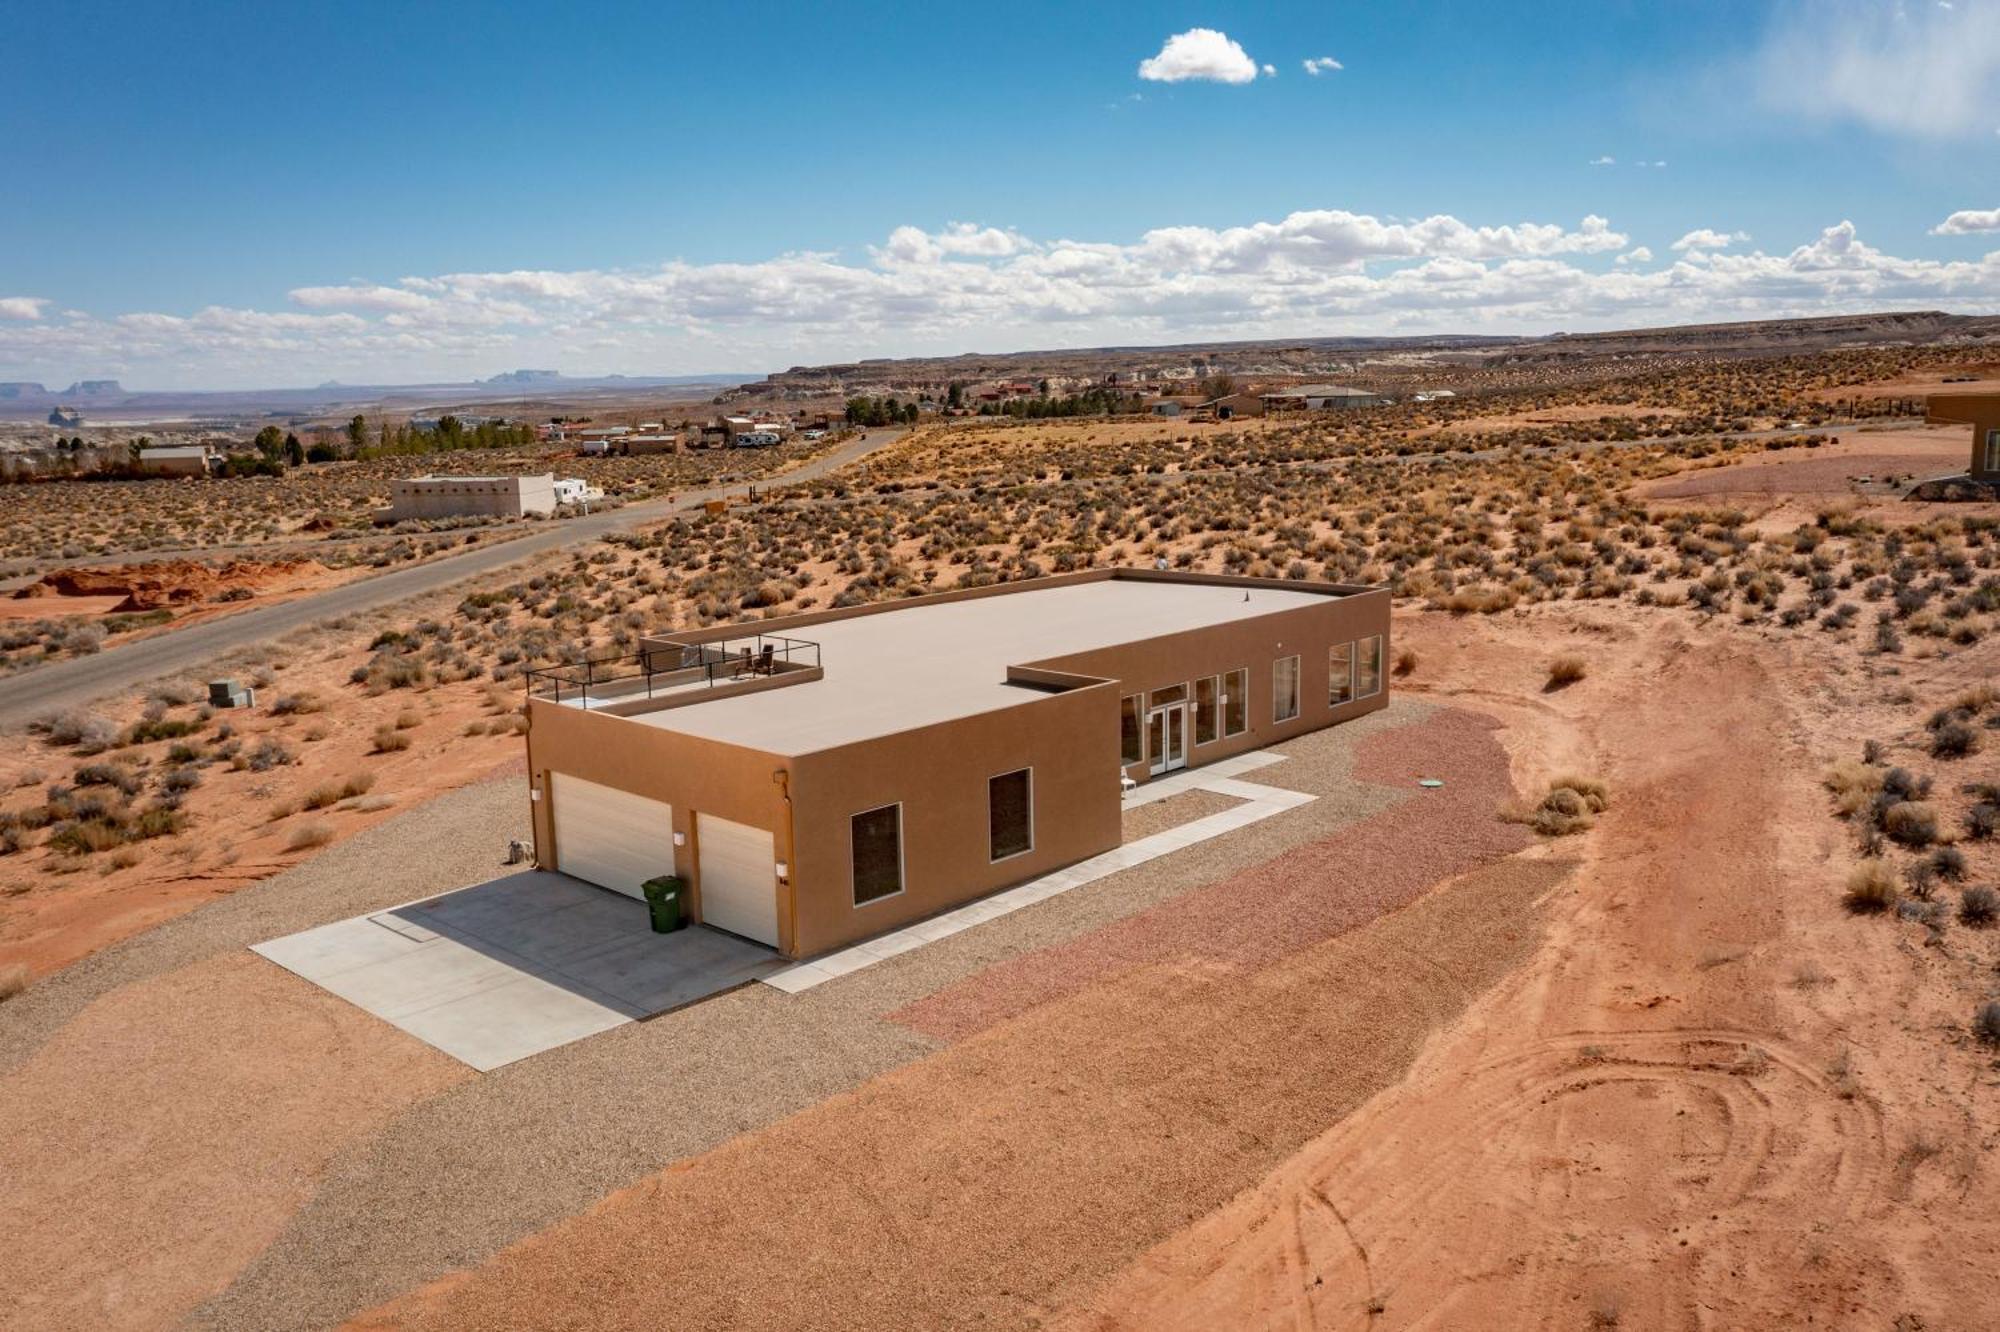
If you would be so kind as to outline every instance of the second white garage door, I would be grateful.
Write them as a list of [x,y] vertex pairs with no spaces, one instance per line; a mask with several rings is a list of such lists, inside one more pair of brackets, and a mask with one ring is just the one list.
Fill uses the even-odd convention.
[[558,871],[634,897],[643,897],[642,885],[647,879],[674,873],[672,806],[563,773],[551,774],[557,866]]
[[774,947],[778,945],[774,839],[770,832],[699,812],[696,817],[701,918],[704,923]]

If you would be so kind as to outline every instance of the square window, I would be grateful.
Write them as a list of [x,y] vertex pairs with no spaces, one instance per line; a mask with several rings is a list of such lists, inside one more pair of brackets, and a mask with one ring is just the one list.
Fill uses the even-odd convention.
[[853,815],[851,819],[851,856],[854,904],[858,906],[899,893],[904,889],[901,840],[901,804],[893,804]]
[[1026,768],[989,778],[989,824],[990,860],[998,861],[1030,851],[1033,845],[1032,790],[1031,770]]

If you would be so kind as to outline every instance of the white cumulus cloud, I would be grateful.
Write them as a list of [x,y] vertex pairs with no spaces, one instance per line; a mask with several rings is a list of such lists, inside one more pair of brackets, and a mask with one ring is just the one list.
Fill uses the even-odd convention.
[[1984,210],[1960,210],[1953,213],[1930,231],[1934,235],[1965,235],[2000,231],[2000,208]]
[[1978,259],[1903,259],[1866,244],[1849,221],[1830,226],[1793,248],[1770,254],[1713,230],[1662,265],[1600,215],[1569,224],[1533,220],[1397,219],[1324,208],[1224,227],[1169,225],[1124,238],[1052,238],[964,220],[937,229],[901,226],[857,258],[807,250],[729,262],[671,261],[633,269],[539,269],[446,273],[295,290],[288,309],[208,308],[87,315],[37,298],[10,298],[0,309],[0,363],[11,376],[54,382],[116,374],[147,385],[386,383],[481,376],[524,363],[637,374],[767,368],[881,355],[1358,333],[1551,331],[1913,308],[1990,312],[2000,300],[2000,246]]
[[1670,248],[1677,252],[1683,252],[1722,249],[1750,239],[1744,232],[1726,233],[1710,228],[1699,228],[1688,232],[1673,243]]
[[15,320],[39,320],[42,316],[42,309],[50,303],[45,298],[21,297],[0,297],[0,318]]
[[1611,166],[1616,164],[1616,158],[1610,155],[1603,155],[1591,160],[1588,164],[1594,167],[1605,166]]
[[1139,78],[1159,82],[1212,81],[1233,84],[1248,84],[1258,77],[1259,67],[1238,43],[1221,31],[1203,27],[1196,27],[1168,38],[1158,54],[1141,62],[1138,68]]
[[1314,57],[1302,61],[1304,70],[1310,75],[1317,76],[1330,72],[1336,72],[1344,69],[1342,62],[1330,56]]

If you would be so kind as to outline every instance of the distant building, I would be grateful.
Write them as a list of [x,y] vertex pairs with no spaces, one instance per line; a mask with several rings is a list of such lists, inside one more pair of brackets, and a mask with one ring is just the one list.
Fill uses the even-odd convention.
[[392,481],[390,507],[378,514],[378,521],[395,522],[410,519],[480,516],[508,518],[552,513],[559,503],[553,474],[530,476],[449,476],[425,475]]
[[1387,405],[1391,401],[1388,397],[1361,389],[1331,384],[1314,384],[1270,390],[1261,395],[1266,411],[1328,410],[1354,409]]
[[64,406],[55,406],[49,413],[47,419],[49,424],[61,427],[72,427],[81,426],[83,422],[82,414],[76,409]]
[[627,457],[681,452],[682,445],[679,433],[660,431],[656,426],[653,432],[626,435],[610,443],[608,451],[613,454]]
[[759,429],[737,433],[731,436],[730,443],[732,447],[764,447],[775,446],[781,442],[781,437],[776,431]]
[[206,477],[212,473],[217,461],[215,451],[208,445],[156,446],[141,449],[135,461],[135,468],[141,475],[177,477]]
[[1240,392],[1212,399],[1201,405],[1203,411],[1218,421],[1259,417],[1265,415],[1265,402],[1258,393]]

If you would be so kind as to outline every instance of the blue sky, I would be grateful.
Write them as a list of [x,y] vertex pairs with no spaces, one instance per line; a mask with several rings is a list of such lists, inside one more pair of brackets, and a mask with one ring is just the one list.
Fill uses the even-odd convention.
[[0,378],[115,376],[158,387],[456,378],[534,364],[576,373],[753,370],[861,355],[1314,333],[1580,328],[1865,308],[2000,309],[2000,77],[2000,0],[1894,3],[953,6],[402,5],[15,4],[6,25],[21,62],[0,88],[0,143],[16,206],[0,212]]

